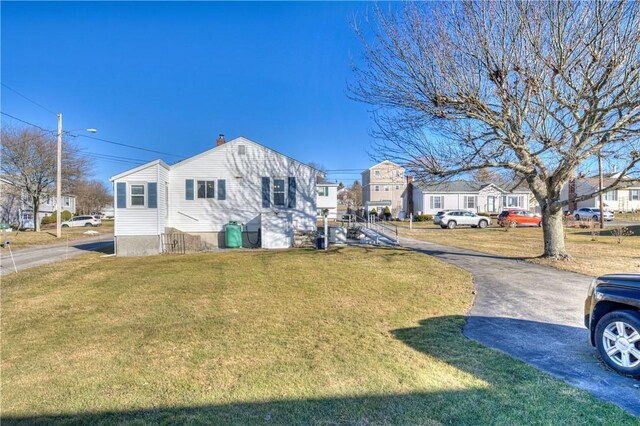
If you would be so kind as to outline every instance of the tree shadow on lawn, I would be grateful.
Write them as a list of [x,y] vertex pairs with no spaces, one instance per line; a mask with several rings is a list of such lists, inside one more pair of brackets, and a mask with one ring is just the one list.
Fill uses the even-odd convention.
[[[632,423],[633,419],[612,407],[604,407],[564,387],[560,387],[550,378],[500,352],[492,350],[463,336],[460,331],[465,321],[464,316],[447,316],[421,321],[419,327],[391,330],[392,335],[415,350],[455,367],[461,375],[459,389],[450,381],[440,390],[400,393],[351,395],[249,402],[222,403],[203,406],[167,407],[114,411],[24,416],[3,416],[2,425],[41,424],[104,424],[125,423],[148,424],[337,424],[415,424],[430,425],[453,424],[551,424],[555,423],[588,424],[597,422]],[[416,374],[430,374],[418,370]]]

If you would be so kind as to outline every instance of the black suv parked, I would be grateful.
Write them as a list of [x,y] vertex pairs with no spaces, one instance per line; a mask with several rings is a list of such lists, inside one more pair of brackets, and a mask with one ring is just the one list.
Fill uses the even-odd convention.
[[595,279],[590,286],[585,304],[585,326],[590,330],[590,341],[597,349],[604,362],[617,372],[640,379],[640,274],[616,274],[602,276]]

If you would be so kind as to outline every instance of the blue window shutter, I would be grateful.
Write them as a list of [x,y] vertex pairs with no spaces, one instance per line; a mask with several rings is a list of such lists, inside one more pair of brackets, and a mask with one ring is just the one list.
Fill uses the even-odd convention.
[[294,177],[288,177],[288,208],[295,208],[296,206],[296,178]]
[[157,208],[157,183],[155,182],[149,182],[147,186],[148,186],[148,208]]
[[269,208],[271,204],[270,201],[270,178],[268,177],[262,177],[262,207],[265,208]]
[[117,208],[126,208],[126,183],[124,182],[119,182],[116,184]]
[[225,200],[226,198],[226,181],[223,179],[219,179],[218,182],[218,195],[217,193],[218,200]]
[[185,182],[185,199],[188,200],[194,200],[194,180],[192,179],[187,179]]

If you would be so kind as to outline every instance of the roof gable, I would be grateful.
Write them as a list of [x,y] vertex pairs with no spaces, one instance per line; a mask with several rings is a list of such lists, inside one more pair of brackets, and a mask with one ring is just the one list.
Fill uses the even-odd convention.
[[159,165],[168,170],[170,169],[170,166],[165,163],[163,160],[157,159],[134,168],[123,172],[110,178],[110,182],[120,179],[129,175],[145,169],[152,166]]
[[172,167],[181,166],[190,162],[197,159],[204,157],[224,147],[232,144],[236,144],[241,142],[244,143],[252,144],[260,148],[268,150],[276,154],[286,158],[302,166],[310,169],[315,171],[315,172],[324,174],[323,172],[309,165],[264,145],[260,144],[256,142],[241,136],[233,139],[221,145],[213,147],[205,151],[188,158],[180,161],[172,165]]

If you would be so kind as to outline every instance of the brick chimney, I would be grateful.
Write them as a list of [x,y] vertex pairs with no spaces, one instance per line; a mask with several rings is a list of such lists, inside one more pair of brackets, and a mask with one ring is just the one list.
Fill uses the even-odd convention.
[[[568,182],[568,198],[569,200],[573,200],[576,196],[576,179],[575,172],[571,174],[571,175]],[[572,212],[576,210],[577,208],[577,203],[576,203],[572,201],[569,205],[569,211]]]
[[406,206],[406,210],[405,214],[408,216],[408,215],[413,213],[413,180],[413,176],[407,176],[406,197],[407,204]]
[[225,142],[224,134],[220,134],[219,137],[216,142],[216,146],[219,146],[224,144]]

